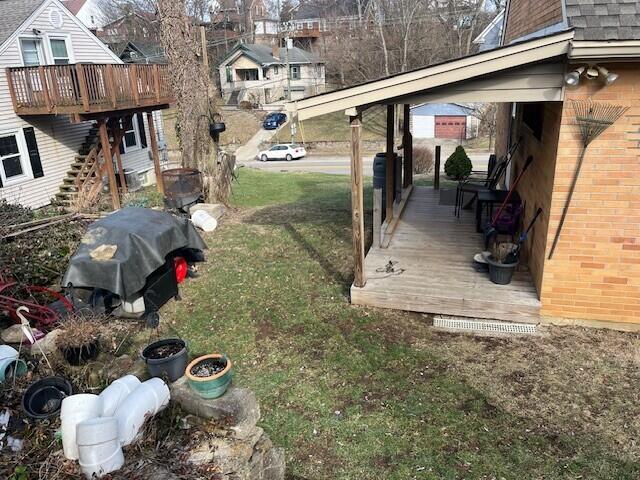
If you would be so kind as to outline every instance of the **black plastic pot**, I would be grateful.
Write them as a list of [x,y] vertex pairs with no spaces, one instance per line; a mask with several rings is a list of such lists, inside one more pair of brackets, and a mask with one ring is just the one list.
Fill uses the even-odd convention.
[[83,345],[79,347],[67,347],[62,350],[63,356],[70,365],[74,366],[78,366],[96,358],[99,352],[98,340],[96,340],[88,344]]
[[32,384],[25,392],[22,399],[22,408],[30,417],[37,418],[47,418],[56,414],[60,411],[62,400],[66,397],[72,395],[72,386],[69,381],[60,377],[53,376],[46,377]]
[[[180,339],[164,339],[152,343],[145,348],[142,353],[142,357],[147,365],[148,371],[152,377],[158,377],[162,378],[166,376],[170,382],[174,382],[183,376],[188,362],[188,356],[186,346],[184,341]],[[181,348],[178,352],[167,357],[161,358],[149,358],[150,353],[159,347],[167,346],[176,345]]]
[[505,285],[509,284],[511,281],[516,268],[517,268],[518,262],[512,263],[500,263],[494,260],[493,257],[487,257],[486,260],[489,267],[489,276],[491,281],[496,284]]

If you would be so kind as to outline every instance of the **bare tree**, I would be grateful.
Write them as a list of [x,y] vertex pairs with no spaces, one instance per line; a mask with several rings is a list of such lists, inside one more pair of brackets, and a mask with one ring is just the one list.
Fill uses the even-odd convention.
[[182,153],[183,166],[197,168],[203,172],[205,180],[205,195],[208,201],[227,203],[233,167],[228,156],[219,158],[216,145],[212,141],[209,131],[209,124],[215,121],[217,114],[215,90],[200,60],[199,45],[194,27],[187,13],[187,6],[185,0],[158,0],[157,4],[160,21],[162,41],[169,64],[172,89],[176,100],[177,120],[176,128]]

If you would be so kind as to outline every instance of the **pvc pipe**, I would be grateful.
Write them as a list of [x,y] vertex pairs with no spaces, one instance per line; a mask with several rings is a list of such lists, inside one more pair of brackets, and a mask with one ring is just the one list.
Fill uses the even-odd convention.
[[94,418],[100,417],[103,409],[102,404],[102,400],[98,395],[88,394],[77,394],[65,398],[62,402],[60,414],[63,449],[65,457],[76,461],[79,457],[78,448],[76,441],[76,428],[79,423]]
[[27,374],[27,366],[25,362],[18,358],[19,354],[14,348],[7,345],[0,345],[0,383],[4,382],[6,375],[10,372],[10,368],[13,368],[13,375],[17,376]]
[[169,389],[163,380],[159,378],[154,378],[142,383],[130,394],[125,399],[117,408],[114,414],[118,422],[119,438],[122,446],[126,446],[135,441],[138,436],[146,418],[155,415],[168,405],[170,398],[170,394]]
[[118,436],[118,423],[116,417],[102,417],[83,421],[76,426],[76,433],[79,455],[79,463],[83,472],[88,479],[99,477],[119,469],[124,465],[124,457]]
[[102,417],[112,417],[116,409],[128,395],[138,387],[141,383],[139,379],[133,375],[126,375],[114,381],[105,389],[101,392],[99,396],[102,400]]

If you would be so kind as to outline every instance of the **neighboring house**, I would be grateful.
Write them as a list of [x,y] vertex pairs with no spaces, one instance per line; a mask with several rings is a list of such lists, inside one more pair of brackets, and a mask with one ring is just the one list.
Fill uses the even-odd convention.
[[107,21],[102,9],[99,4],[99,0],[66,0],[62,2],[69,11],[73,14],[90,30],[95,32],[101,29]]
[[[135,72],[128,67],[57,0],[0,0],[0,87],[4,100],[0,105],[0,199],[33,207],[45,206],[56,195],[64,203],[71,204],[89,188],[94,195],[104,175],[112,179],[109,166],[112,151],[125,169],[154,172],[154,164],[150,158],[153,142],[148,119],[153,118],[157,142],[162,142],[162,118],[158,109],[165,108],[170,100],[163,70],[153,65],[138,66]],[[107,155],[97,135],[103,128],[112,142]],[[137,75],[136,90],[131,89]]]
[[158,44],[137,42],[128,41],[115,41],[110,43],[106,42],[109,48],[125,63],[137,63],[142,64],[159,63],[163,64],[168,63],[162,46]]
[[[390,77],[300,100],[286,107],[298,121],[333,112],[344,112],[352,125],[352,206],[355,279],[351,291],[352,303],[457,316],[526,322],[555,321],[640,330],[640,107],[640,3],[626,0],[508,0],[500,47]],[[403,118],[409,115],[411,105],[427,103],[498,102],[496,153],[501,158],[510,146],[518,146],[506,175],[506,185],[513,185],[530,155],[534,160],[516,187],[524,209],[521,225],[528,225],[539,207],[543,212],[522,246],[519,269],[510,285],[495,285],[471,267],[473,254],[484,249],[481,233],[474,233],[475,215],[463,210],[459,219],[435,189],[412,185],[412,133],[407,129],[401,142],[393,140],[393,106],[403,104]],[[405,163],[401,194],[386,196],[384,224],[374,216],[374,245],[365,256],[362,167],[361,149],[362,111],[378,105],[388,106],[387,145],[402,145],[401,153]],[[628,108],[611,125],[602,116],[590,121],[590,112],[578,116],[573,108],[577,100]],[[580,124],[609,127],[589,145],[580,171],[577,167],[584,143]],[[575,189],[563,228],[559,226],[575,178]],[[395,178],[393,149],[387,152],[387,171]],[[557,249],[551,251],[557,237]],[[453,323],[445,318],[442,325]]]
[[442,104],[427,104],[418,105],[411,108],[411,130],[414,138],[421,139],[453,139],[462,140],[473,138],[477,135],[478,122],[477,118],[473,114],[472,109],[464,105],[454,103]]
[[478,36],[473,41],[474,44],[479,45],[478,51],[486,51],[500,46],[501,44],[502,34],[504,22],[504,9],[496,15],[496,16]]
[[[241,101],[248,101],[254,104],[275,103],[288,98],[288,88],[285,49],[254,44],[238,44],[224,59],[219,66],[222,94],[228,103],[235,104]],[[324,64],[316,55],[298,48],[292,48],[287,51],[290,68],[291,99],[297,99],[323,92],[325,84],[325,71]]]

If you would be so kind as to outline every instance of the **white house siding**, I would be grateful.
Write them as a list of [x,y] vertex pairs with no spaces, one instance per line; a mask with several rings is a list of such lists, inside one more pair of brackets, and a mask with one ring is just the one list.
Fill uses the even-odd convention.
[[433,115],[412,115],[411,118],[412,123],[411,130],[414,138],[418,139],[422,138],[426,138],[430,139],[435,137],[435,124]]
[[[0,199],[5,199],[11,203],[17,203],[34,208],[49,204],[52,197],[56,194],[92,124],[88,122],[73,124],[66,115],[46,115],[18,117],[13,110],[5,71],[6,67],[22,65],[18,38],[13,38],[0,53],[0,133],[16,131],[22,136],[22,129],[30,126],[34,128],[44,174],[41,178],[27,180],[0,188]],[[97,38],[83,29],[75,23],[71,13],[52,2],[37,17],[21,28],[21,33],[30,34],[34,28],[42,31],[43,44],[47,43],[48,34],[67,34],[71,43],[70,62],[105,63],[120,63]],[[148,148],[122,156],[126,168],[142,169],[147,168],[149,163]],[[55,9],[62,14],[63,24],[61,28],[55,28],[50,21],[50,12]],[[157,131],[162,132],[162,119],[158,114],[156,125]]]

